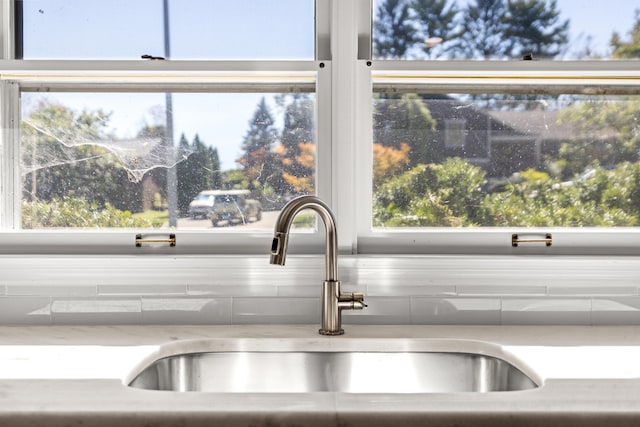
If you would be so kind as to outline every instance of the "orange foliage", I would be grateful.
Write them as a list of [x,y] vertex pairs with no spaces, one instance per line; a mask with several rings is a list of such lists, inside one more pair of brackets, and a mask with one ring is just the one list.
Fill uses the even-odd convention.
[[400,149],[396,149],[377,143],[373,144],[373,171],[374,185],[379,185],[392,176],[404,171],[405,167],[409,164],[409,153],[410,149],[409,145],[404,142],[400,144]]
[[300,151],[300,155],[296,156],[296,160],[299,164],[305,168],[313,170],[315,165],[315,143],[308,143],[302,142],[298,144]]

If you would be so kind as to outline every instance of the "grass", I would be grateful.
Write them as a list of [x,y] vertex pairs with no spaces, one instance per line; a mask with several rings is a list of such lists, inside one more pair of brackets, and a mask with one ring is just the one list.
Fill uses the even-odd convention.
[[304,213],[296,216],[293,221],[293,228],[311,228],[315,227],[316,221],[316,213]]
[[131,215],[135,218],[143,219],[149,221],[153,224],[153,227],[161,227],[165,223],[169,221],[169,215],[168,210],[159,211],[153,210],[149,210],[147,211]]

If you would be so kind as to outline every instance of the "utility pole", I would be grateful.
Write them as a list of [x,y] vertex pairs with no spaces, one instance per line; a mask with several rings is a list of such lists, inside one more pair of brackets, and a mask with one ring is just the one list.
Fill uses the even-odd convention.
[[[177,174],[173,133],[173,112],[172,93],[165,93],[166,103],[166,127],[167,163],[169,167],[167,170],[167,190],[169,217],[169,226],[175,228],[177,225],[177,216],[178,212],[177,199]],[[169,7],[168,0],[163,0],[164,30],[164,56],[166,60],[170,60],[170,43],[169,20]]]

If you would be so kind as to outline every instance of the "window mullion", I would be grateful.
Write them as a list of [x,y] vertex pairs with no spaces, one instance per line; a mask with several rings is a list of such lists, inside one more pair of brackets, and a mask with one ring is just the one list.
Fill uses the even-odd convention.
[[335,0],[332,9],[332,38],[331,42],[333,63],[332,80],[332,156],[333,195],[332,202],[340,227],[339,240],[339,251],[346,253],[357,253],[357,212],[362,207],[357,204],[357,182],[367,179],[368,172],[363,173],[359,166],[360,160],[357,156],[356,149],[357,141],[366,137],[361,134],[357,118],[363,105],[359,88],[362,83],[358,70],[359,45],[360,33],[371,30],[359,28],[371,20],[362,19],[362,15],[370,16],[371,5],[369,1],[355,0]]
[[16,229],[19,222],[20,212],[18,200],[21,195],[19,169],[20,161],[19,157],[20,119],[19,107],[20,103],[19,96],[19,88],[17,83],[4,81],[0,83],[0,98],[1,112],[0,117],[2,132],[2,158],[0,176],[1,181],[0,188],[1,199],[0,220],[0,229],[4,230],[11,229]]

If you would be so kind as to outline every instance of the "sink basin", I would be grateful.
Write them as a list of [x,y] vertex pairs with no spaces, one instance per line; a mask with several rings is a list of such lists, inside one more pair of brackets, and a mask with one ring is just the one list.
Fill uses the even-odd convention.
[[515,366],[497,357],[473,353],[430,351],[216,351],[172,355],[158,359],[143,369],[130,381],[129,386],[142,389],[184,392],[295,393],[324,392],[362,393],[439,393],[462,392],[500,392],[532,389],[538,386],[532,379]]

